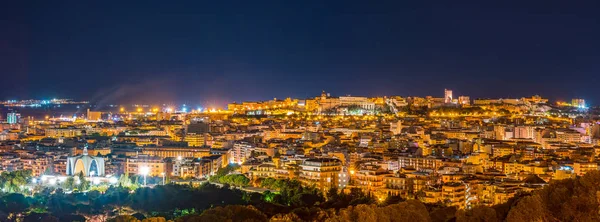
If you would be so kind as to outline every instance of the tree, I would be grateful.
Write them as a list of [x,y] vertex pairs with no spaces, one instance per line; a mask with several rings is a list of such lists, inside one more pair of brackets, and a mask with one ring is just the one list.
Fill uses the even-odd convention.
[[110,222],[141,222],[138,219],[130,215],[120,215],[113,218],[108,221]]
[[414,200],[410,200],[398,204],[394,204],[383,207],[379,207],[376,205],[365,205],[363,204],[346,208],[340,210],[338,215],[327,219],[327,221],[335,222],[348,221],[364,222],[373,221],[404,221],[425,222],[432,221],[426,207],[421,202]]
[[67,190],[74,190],[76,186],[75,178],[71,176],[72,177],[68,177],[63,184],[63,188]]
[[497,217],[496,211],[492,208],[484,206],[480,206],[482,207],[475,207],[472,209],[467,211],[461,210],[462,211],[457,211],[456,220],[458,222],[480,222],[478,221],[494,222],[499,221]]
[[219,207],[213,208],[205,211],[199,216],[193,219],[197,220],[186,220],[189,221],[216,221],[249,222],[259,222],[268,221],[267,216],[253,206],[249,206],[229,205],[231,206]]
[[22,191],[22,187],[28,183],[31,179],[32,178],[31,171],[29,170],[19,170],[10,172],[6,171],[1,173],[3,174],[0,174],[0,182],[2,186],[3,191],[6,192],[20,192]]
[[248,185],[250,181],[248,178],[241,174],[231,174],[219,178],[219,183],[232,185],[234,186],[243,187]]
[[78,175],[79,182],[78,187],[77,185],[78,190],[83,191],[87,191],[90,187],[90,183],[85,177],[82,171]]
[[510,210],[506,220],[508,222],[529,221],[536,222],[549,221],[547,217],[548,213],[544,207],[542,201],[540,197],[536,195],[531,195],[533,196],[528,196],[519,201],[519,202],[515,207]]
[[129,188],[127,189],[133,190],[137,189],[139,186],[136,184],[132,183],[132,182],[131,178],[130,178],[128,173],[126,173],[121,175],[118,181],[118,185],[122,187]]
[[240,168],[240,166],[236,164],[230,164],[223,168],[219,168],[215,174],[215,175],[210,177],[209,180],[211,182],[219,182],[220,178],[225,176],[229,174],[239,168]]
[[454,218],[456,217],[457,210],[456,207],[439,207],[439,206],[431,209],[429,214],[433,222],[444,222],[449,221]]
[[333,187],[329,189],[326,195],[327,200],[335,200],[339,198],[338,190],[337,187]]
[[49,215],[44,217],[39,221],[44,222],[59,222],[60,220],[56,217]]
[[7,195],[2,197],[3,206],[2,204],[1,209],[1,210],[5,212],[9,213],[9,218],[14,218],[15,214],[24,212],[29,206],[29,204],[25,196],[19,193],[11,193]]
[[393,195],[395,196],[389,196],[384,200],[383,205],[388,205],[400,203],[406,200],[402,197],[398,195]]
[[143,218],[142,222],[166,222],[167,220],[163,217],[152,217],[144,219]]

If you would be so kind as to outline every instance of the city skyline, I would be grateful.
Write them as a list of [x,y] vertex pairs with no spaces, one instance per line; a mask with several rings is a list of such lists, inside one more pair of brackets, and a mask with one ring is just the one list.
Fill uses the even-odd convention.
[[[38,107],[46,105],[75,104],[89,104],[98,107],[98,105],[111,107],[122,106],[170,106],[178,106],[187,107],[192,111],[194,106],[198,106],[210,109],[215,108],[226,109],[228,104],[250,102],[262,102],[272,100],[298,99],[303,100],[310,99],[320,96],[316,94],[315,95],[306,97],[296,97],[290,96],[282,98],[261,99],[253,100],[244,100],[220,101],[224,103],[216,103],[213,101],[203,102],[174,101],[157,101],[146,103],[135,102],[127,103],[114,103],[108,104],[95,101],[91,102],[86,100],[76,101],[69,99],[62,98],[42,99],[13,99],[0,101],[0,103],[8,107]],[[407,99],[412,98],[442,98],[447,103],[456,103],[461,104],[460,100],[465,98],[469,102],[479,100],[496,100],[525,99],[537,97],[548,99],[541,95],[537,95],[493,98],[487,97],[474,97],[469,95],[457,94],[451,89],[444,89],[442,97],[436,94],[432,94],[424,96],[412,95],[386,95],[370,96],[346,94],[336,95],[330,93],[323,90],[322,93],[326,93],[327,96],[340,97],[351,97],[380,98],[403,97]],[[585,108],[595,107],[595,104],[591,104],[589,100],[581,97],[574,97],[576,98],[548,100],[549,105],[565,106],[573,104],[574,107]]]
[[159,100],[163,101],[227,103],[233,101],[261,100],[290,97],[308,97],[323,90],[339,95],[379,96],[384,95],[411,95],[424,96],[445,88],[459,90],[461,94],[484,98],[501,98],[540,95],[556,100],[583,98],[593,104],[600,99],[596,93],[598,66],[595,62],[598,58],[600,30],[592,28],[598,19],[596,3],[494,3],[480,2],[475,4],[443,3],[435,6],[416,3],[384,2],[378,5],[364,4],[356,1],[326,2],[314,1],[301,4],[256,2],[170,4],[161,2],[98,4],[76,2],[46,3],[11,2],[2,9],[0,27],[4,33],[0,39],[0,72],[4,78],[18,84],[5,84],[0,90],[0,99],[61,97],[110,103]]
[[443,222],[600,221],[600,77],[600,12],[600,1],[495,1],[457,2],[322,0],[288,1],[275,0],[173,1],[63,1],[6,1],[0,11],[0,221],[121,221],[140,222],[163,221],[210,221],[421,222]]

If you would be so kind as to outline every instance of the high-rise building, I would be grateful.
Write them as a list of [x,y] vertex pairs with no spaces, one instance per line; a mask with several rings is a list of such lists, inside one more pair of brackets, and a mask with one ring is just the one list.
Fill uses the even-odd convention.
[[445,89],[444,92],[445,92],[445,96],[444,99],[445,103],[451,103],[453,99],[452,90]]
[[89,110],[91,109],[87,109],[87,120],[93,121],[97,121],[101,119],[102,112],[92,111]]
[[470,105],[471,101],[470,103],[470,97],[468,96],[459,96],[458,99],[458,103],[461,105]]
[[339,177],[342,170],[342,163],[339,159],[331,158],[312,158],[304,160],[300,166],[300,181],[307,185],[313,185],[320,189],[324,191],[328,190],[331,188],[336,187],[337,189],[339,182]]
[[20,118],[20,114],[15,112],[11,112],[7,114],[7,123],[12,124],[16,124],[18,123]]
[[571,105],[574,107],[581,108],[586,108],[585,100],[583,99],[576,98],[572,99]]

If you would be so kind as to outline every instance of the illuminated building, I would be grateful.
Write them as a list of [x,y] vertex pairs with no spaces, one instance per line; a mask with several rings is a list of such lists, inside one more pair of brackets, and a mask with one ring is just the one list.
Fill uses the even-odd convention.
[[10,132],[6,131],[2,131],[1,133],[0,131],[0,141],[11,140],[18,140],[19,138],[19,134],[17,133]]
[[285,100],[279,100],[275,99],[266,101],[256,102],[231,103],[227,105],[227,110],[232,111],[236,113],[244,113],[247,111],[264,110],[279,109],[290,108],[294,108],[298,106],[299,99],[286,98]]
[[171,175],[176,177],[187,178],[195,177],[196,175],[196,171],[195,167],[194,162],[198,158],[187,158],[180,157],[176,158],[171,158],[174,159],[174,163],[173,163]]
[[410,168],[418,170],[428,169],[432,169],[434,170],[442,166],[443,162],[442,159],[435,158],[431,157],[399,157],[399,166],[402,168]]
[[559,141],[567,143],[576,143],[581,142],[581,139],[582,135],[577,131],[569,129],[561,129],[556,131],[556,137]]
[[208,135],[207,134],[203,134],[187,133],[184,138],[184,142],[187,142],[189,147],[198,147],[203,146],[207,144]]
[[569,168],[563,167],[559,169],[556,169],[553,176],[553,180],[557,180],[570,179],[575,178],[576,174],[574,172],[572,168]]
[[20,160],[23,162],[23,169],[26,170],[31,170],[33,176],[40,176],[49,168],[51,161],[50,163],[50,158],[44,157],[37,157],[39,158],[23,159]]
[[447,183],[438,188],[434,188],[428,189],[424,191],[425,195],[422,202],[429,203],[436,203],[441,202],[446,203],[450,206],[455,206],[461,209],[465,207],[466,203],[466,188],[464,184],[460,183]]
[[87,109],[87,120],[92,121],[97,121],[101,120],[101,118],[102,112],[89,111],[91,110],[89,109]]
[[585,100],[584,99],[574,98],[576,99],[572,99],[571,104],[571,106],[579,108],[586,108]]
[[66,175],[77,175],[83,171],[84,176],[91,176],[93,173],[93,176],[104,176],[105,172],[104,158],[100,157],[89,156],[87,150],[87,144],[83,150],[83,154],[79,156],[72,157],[68,157],[67,162],[67,168]]
[[162,176],[166,171],[166,164],[163,159],[164,158],[144,155],[139,155],[139,156],[127,158],[125,165],[125,172],[131,174],[139,174],[140,168],[144,167],[148,167],[149,171],[147,176]]
[[191,157],[196,158],[208,156],[210,155],[210,148],[206,148],[196,147],[195,148],[189,147],[143,147],[142,150],[142,154],[152,156],[163,158]]
[[317,99],[306,99],[305,102],[305,110],[309,112],[313,112],[318,110],[319,108],[319,104]]
[[532,104],[540,104],[547,103],[548,101],[548,99],[542,98],[542,97],[538,95],[535,95],[530,98],[522,98],[522,100],[528,102]]
[[378,169],[365,169],[357,171],[351,176],[352,184],[357,187],[362,189],[366,193],[376,192],[375,193],[383,192],[386,184],[385,179],[386,176],[392,176],[387,170],[380,168]]
[[[109,148],[95,148],[93,149],[87,149],[88,155],[95,156],[100,155],[104,156],[109,154],[113,151]],[[83,155],[84,150],[76,149],[74,154],[77,155]]]
[[288,132],[277,129],[278,130],[264,130],[263,133],[263,139],[267,141],[273,139],[283,139],[281,140],[290,139],[299,139],[303,137],[303,134],[300,132]]
[[444,92],[444,103],[452,103],[453,98],[452,91],[452,90],[445,89]]
[[221,168],[223,164],[223,155],[212,155],[210,156],[205,157],[198,159],[199,160],[195,163],[197,166],[197,178],[207,178],[210,176],[214,176],[217,171],[217,170]]
[[170,120],[171,118],[171,113],[167,112],[157,112],[156,115],[156,119],[157,121]]
[[532,126],[516,126],[514,129],[514,134],[513,138],[526,139],[532,139],[534,136],[534,127]]
[[82,129],[75,128],[71,127],[67,128],[49,128],[45,129],[45,135],[48,137],[56,138],[63,137],[68,138],[72,137],[81,136],[82,134]]
[[513,146],[503,144],[499,144],[492,147],[492,151],[493,157],[501,157],[516,153],[515,152],[515,150]]
[[342,170],[342,165],[340,160],[332,158],[312,158],[304,160],[300,166],[300,181],[308,185],[314,185],[318,188],[324,191],[334,187],[338,188],[339,179],[339,175]]
[[390,123],[390,131],[393,135],[397,135],[401,133],[402,133],[402,121],[398,120],[398,121]]
[[21,115],[19,113],[13,112],[11,112],[7,114],[7,123],[10,124],[15,124],[19,123],[19,122]]
[[578,176],[582,176],[586,174],[587,172],[594,171],[598,170],[598,164],[594,162],[575,162],[574,164],[573,162],[573,167],[574,173]]
[[473,100],[473,104],[476,105],[493,105],[491,104],[499,105],[503,104],[514,105],[523,105],[525,104],[525,100],[521,99],[513,99],[507,98],[505,99],[477,99]]
[[294,175],[294,174],[293,170],[280,167],[277,167],[277,164],[268,163],[264,163],[257,166],[253,168],[250,172],[253,178],[266,178],[287,179],[292,179]]
[[23,170],[23,166],[24,164],[19,156],[15,154],[10,154],[12,155],[6,155],[0,156],[1,160],[1,167],[2,171],[7,171],[9,172],[19,170]]
[[244,163],[251,153],[251,151],[255,149],[255,147],[247,143],[243,142],[238,142],[233,145],[231,158],[230,162],[235,163],[241,164]]
[[316,97],[315,100],[318,105],[318,110],[320,113],[336,108],[341,108],[356,107],[362,109],[366,111],[371,111],[375,110],[376,106],[375,102],[371,101],[368,97],[345,96],[335,97],[331,97],[329,93],[325,93],[325,91],[323,91],[320,97]]
[[411,179],[406,178],[406,175],[402,174],[398,175],[388,175],[383,178],[384,180],[385,187],[383,190],[387,196],[396,196],[407,195],[409,190],[409,186],[412,181],[409,180]]
[[468,96],[459,96],[458,99],[458,104],[463,105],[469,105],[471,104],[470,97]]

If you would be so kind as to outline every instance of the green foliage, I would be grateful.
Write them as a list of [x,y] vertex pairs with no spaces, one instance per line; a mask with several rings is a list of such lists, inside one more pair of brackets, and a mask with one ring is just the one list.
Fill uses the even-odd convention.
[[68,177],[62,185],[63,187],[63,189],[68,190],[74,190],[76,186],[75,178],[71,176],[72,177]]
[[0,210],[12,214],[23,212],[29,207],[29,204],[25,196],[19,193],[11,193],[2,197],[2,205],[0,205]]
[[346,221],[368,222],[371,221],[403,221],[426,222],[431,221],[427,208],[420,202],[415,200],[410,200],[398,204],[394,204],[383,207],[379,207],[376,205],[365,205],[363,204],[346,208],[340,210],[338,214],[329,217],[325,221],[337,222]]
[[2,188],[2,191],[5,192],[11,193],[18,192],[16,193],[24,192],[24,186],[31,180],[32,176],[31,171],[29,170],[17,170],[19,171],[14,171],[10,172],[6,171],[1,173],[0,176],[0,184]]
[[[128,173],[126,173],[121,175],[117,183],[120,187],[124,187],[129,189],[130,190],[136,190],[138,187],[139,189],[139,184],[135,183],[133,183]],[[138,178],[137,176],[136,178]]]
[[268,202],[291,206],[313,206],[314,204],[324,202],[325,199],[321,191],[314,187],[310,187],[302,185],[299,181],[295,180],[283,179],[284,180],[270,178],[266,178],[262,180],[260,186],[267,189],[276,190],[280,193],[274,194],[268,193],[270,201],[266,201]]
[[[474,208],[468,211],[458,211],[456,214],[456,221],[459,222],[475,222],[482,221],[491,222],[495,222],[499,221],[497,217],[496,211],[492,208],[488,207],[474,207]],[[525,220],[528,221],[530,220]]]
[[598,197],[600,192],[600,171],[592,171],[587,173],[582,177],[574,179],[568,179],[554,182],[540,190],[535,192],[530,196],[523,197],[516,201],[517,205],[510,209],[506,218],[507,221],[520,221],[524,220],[533,221],[600,221],[600,201]]
[[220,178],[219,179],[219,183],[224,184],[228,184],[234,186],[240,187],[244,187],[248,185],[250,181],[247,177],[241,174],[232,174],[224,176]]
[[548,221],[547,217],[549,214],[543,206],[542,199],[536,195],[531,196],[527,196],[520,200],[518,204],[514,208],[510,210],[508,215],[506,221]]
[[262,196],[264,201],[269,203],[273,203],[277,194],[275,193],[273,193],[267,190],[267,191],[264,192]]
[[254,222],[258,222],[269,221],[266,215],[254,207],[250,206],[246,206],[230,205],[232,206],[218,207],[207,210],[200,215],[195,215],[179,218],[176,220],[177,222],[190,221],[237,221]]
[[179,209],[196,209],[193,211],[200,211],[214,206],[234,204],[244,204],[244,201],[242,200],[243,192],[238,190],[233,190],[226,188],[220,188],[214,185],[208,184],[204,184],[196,189],[189,186],[175,185],[157,186],[154,188],[138,188],[135,193],[129,195],[130,205],[132,209],[147,212],[167,212]]
[[236,164],[230,164],[226,166],[226,167],[218,169],[214,176],[211,176],[209,179],[210,182],[219,182],[220,178],[221,178],[231,173],[240,168],[240,166]]
[[[235,189],[223,188],[207,183],[195,188],[190,186],[172,185],[140,188],[131,193],[129,189],[121,186],[115,187],[108,187],[104,193],[96,190],[85,192],[64,193],[61,188],[54,190],[44,189],[29,198],[17,193],[3,194],[0,199],[0,221],[13,220],[17,214],[25,214],[28,221],[42,221],[45,217],[51,222],[58,218],[62,221],[81,220],[82,215],[117,215],[142,214],[157,217],[145,219],[143,221],[162,221],[179,217],[176,221],[265,221],[270,218],[276,221],[464,221],[600,221],[600,202],[597,197],[600,192],[600,172],[590,172],[582,177],[553,182],[542,189],[525,195],[520,194],[511,199],[507,203],[491,207],[477,206],[468,210],[457,210],[452,207],[426,207],[420,202],[413,200],[404,201],[401,197],[391,197],[377,205],[372,195],[363,192],[359,189],[351,189],[344,192],[331,188],[324,196],[317,188],[304,186],[297,180],[264,179],[260,185],[271,190],[261,193],[248,193]],[[223,180],[231,180],[234,184],[236,174],[223,174]],[[127,221],[132,217],[119,217],[114,220]],[[233,206],[248,204],[253,206]],[[144,218],[139,216],[136,221]]]
[[90,181],[87,180],[84,175],[83,172],[80,172],[78,175],[78,182],[77,189],[81,191],[85,191],[89,190],[91,185],[90,186]]

